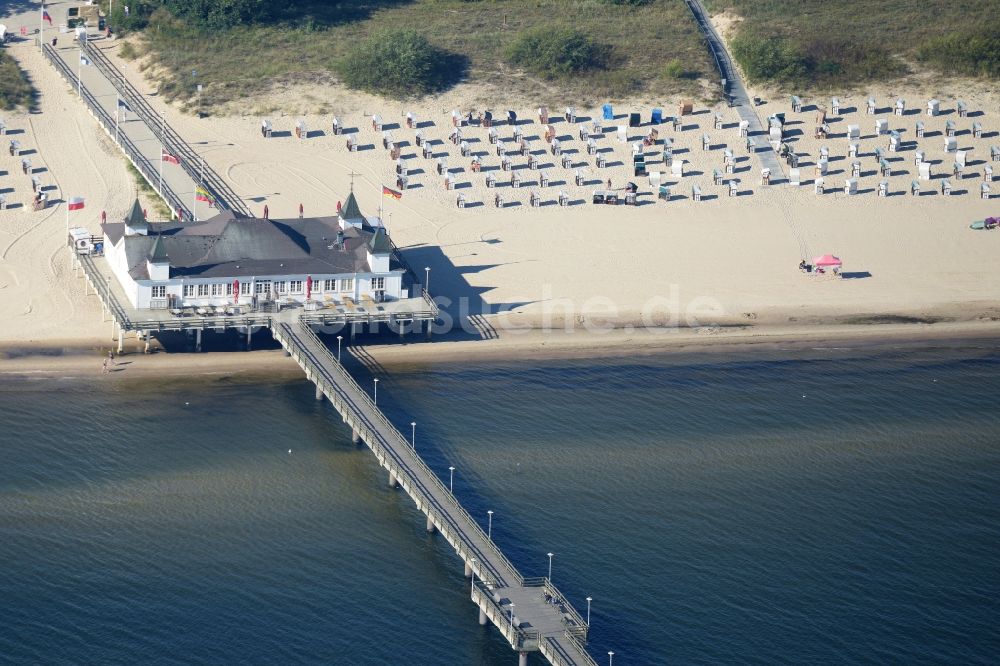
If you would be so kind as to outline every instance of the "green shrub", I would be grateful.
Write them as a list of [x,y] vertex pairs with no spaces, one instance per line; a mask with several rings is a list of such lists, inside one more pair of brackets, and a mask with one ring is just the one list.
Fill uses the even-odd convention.
[[806,56],[797,46],[783,39],[740,33],[731,43],[733,55],[742,67],[747,77],[752,81],[788,81],[802,79],[809,69]]
[[276,3],[265,0],[168,0],[166,5],[170,12],[200,27],[215,30],[255,24],[270,19],[279,8]]
[[386,31],[376,32],[353,47],[345,58],[336,63],[335,68],[345,84],[349,87],[395,98],[401,98],[426,94],[443,90],[461,79],[467,68],[465,59],[435,46],[417,32],[410,30]]
[[931,63],[944,72],[971,76],[1000,77],[1000,26],[971,34],[955,32],[929,40],[918,52],[919,59]]
[[605,68],[611,55],[610,48],[597,43],[584,33],[571,28],[550,28],[541,26],[521,33],[507,50],[507,56],[510,62],[545,78],[553,78],[564,77],[585,71]]
[[12,110],[19,107],[26,108],[31,105],[35,92],[26,75],[18,66],[16,62],[6,52],[0,51],[0,109],[7,110]]
[[653,1],[651,0],[600,0],[605,4],[617,5],[636,6],[641,6],[649,4]]

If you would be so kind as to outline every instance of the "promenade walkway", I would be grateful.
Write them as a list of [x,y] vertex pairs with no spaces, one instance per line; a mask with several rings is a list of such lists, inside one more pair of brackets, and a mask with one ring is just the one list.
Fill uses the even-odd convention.
[[[63,35],[58,46],[43,45],[45,55],[72,87],[111,138],[171,208],[175,216],[180,212],[184,219],[206,219],[226,209],[246,215],[248,211],[243,203],[224,182],[166,122],[162,114],[154,110],[142,94],[132,86],[101,50],[91,42],[83,43]],[[198,184],[210,193],[215,205],[195,200],[195,189]],[[178,158],[181,164],[161,161],[161,149]],[[82,56],[90,64],[81,64]]]
[[776,184],[786,180],[780,161],[768,140],[768,130],[762,125],[737,69],[733,64],[723,41],[711,23],[700,0],[685,0],[704,36],[717,65],[721,78],[725,80],[725,91],[742,120],[749,122],[748,132],[750,137],[756,137],[757,144],[755,152],[762,168],[768,168],[771,172],[771,183]]

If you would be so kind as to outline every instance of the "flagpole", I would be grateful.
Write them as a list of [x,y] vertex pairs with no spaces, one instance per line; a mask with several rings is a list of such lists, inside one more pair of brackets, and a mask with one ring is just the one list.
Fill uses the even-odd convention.
[[40,26],[39,37],[40,51],[44,51],[44,18],[45,8],[43,3],[40,12]]
[[120,95],[116,91],[115,125],[116,133],[115,131],[116,143],[119,143],[119,122],[120,100]]
[[159,167],[159,192],[162,197],[163,191],[163,157],[164,149],[161,144],[161,151]]
[[82,44],[79,51],[78,70],[78,94],[82,99],[82,63],[83,59],[82,50]]

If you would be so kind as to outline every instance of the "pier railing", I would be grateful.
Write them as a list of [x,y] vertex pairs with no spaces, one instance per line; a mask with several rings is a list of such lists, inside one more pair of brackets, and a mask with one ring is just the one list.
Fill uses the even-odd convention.
[[[112,291],[109,284],[110,278],[101,273],[95,264],[92,256],[76,254],[77,258],[87,277],[88,281],[92,284],[104,306],[123,329],[131,329],[132,325],[126,311]],[[69,246],[72,252],[76,252],[71,240]]]
[[50,44],[45,44],[42,49],[45,56],[67,82],[80,92],[84,103],[112,139],[117,141],[118,146],[150,185],[174,211],[180,210],[188,219],[192,219],[191,212],[166,182],[161,182],[158,171],[120,128],[116,137],[115,120],[99,103],[87,87],[79,83],[76,75]]
[[182,168],[194,182],[202,184],[214,197],[218,208],[232,211],[247,216],[251,215],[242,201],[216,172],[206,165],[194,151],[148,102],[143,94],[135,88],[115,66],[99,47],[87,42],[84,49],[93,62],[117,89],[130,108],[140,117],[168,150],[180,160]]
[[[413,455],[413,463],[418,469],[414,472],[401,468],[399,460],[388,451],[375,451],[376,456],[391,457],[397,464],[395,470],[389,469],[402,481],[406,481],[423,495],[422,502],[430,507],[436,504],[432,493],[425,487],[419,476],[428,479],[439,495],[447,498],[449,509],[473,529],[495,562],[499,562],[503,569],[505,585],[522,585],[523,578],[511,562],[495,545],[478,523],[468,513],[420,456]],[[337,381],[354,390],[365,403],[366,410],[378,420],[383,432],[393,439],[392,445],[401,449],[412,449],[411,444],[385,416],[368,395],[342,366],[308,325],[302,324],[296,327],[302,335],[311,339],[325,354],[325,360],[338,374]],[[476,559],[485,567],[490,566],[476,550],[471,550],[459,540],[456,549],[460,554],[469,555],[468,559]],[[314,376],[321,377],[327,373],[317,360],[306,358],[303,362]],[[439,520],[445,521],[449,514],[439,506],[435,512]],[[462,535],[465,530],[457,524],[450,524],[451,529]],[[373,449],[382,447],[380,441],[367,442]],[[286,329],[290,329],[292,325],[285,324]],[[361,416],[361,409],[355,407]],[[487,581],[499,584],[501,581]],[[472,541],[466,537],[465,541]]]
[[495,598],[496,593],[488,584],[481,580],[475,580],[471,587],[471,598],[501,632],[515,650],[538,650],[540,643],[540,635],[538,631],[524,629],[513,623],[513,619],[517,616],[509,609],[505,609]]

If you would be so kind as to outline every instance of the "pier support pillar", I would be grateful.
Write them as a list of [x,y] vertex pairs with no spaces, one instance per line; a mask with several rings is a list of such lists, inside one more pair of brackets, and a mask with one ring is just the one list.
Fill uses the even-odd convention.
[[324,396],[323,391],[319,383],[316,383],[315,390],[315,399],[318,401],[323,400]]
[[464,567],[464,576],[467,578],[471,578],[472,574],[472,568],[470,563],[469,562],[465,562]]
[[518,662],[519,666],[527,666],[528,662],[528,656],[527,652],[521,651],[519,654]]
[[433,320],[427,320],[426,325],[426,339],[431,341],[432,333]]
[[429,533],[433,533],[435,530],[435,526],[432,518],[430,514],[427,515],[426,530]]
[[488,619],[485,611],[480,607],[479,614],[479,626],[486,626]]
[[148,331],[146,331],[145,334],[145,341],[144,354],[149,354],[150,352],[150,336]]
[[354,342],[357,332],[357,323],[353,322],[350,325],[350,340]]
[[392,488],[396,488],[398,485],[398,481],[395,475],[391,472],[389,472],[389,487]]
[[246,328],[246,347],[247,351],[251,351],[251,343],[252,329],[249,325]]
[[195,329],[195,352],[202,352],[202,329]]
[[123,352],[124,348],[124,344],[125,330],[122,328],[118,328],[118,339],[117,352],[120,356]]
[[359,440],[360,440],[360,436],[359,432],[356,428],[352,428],[352,443],[358,444]]

